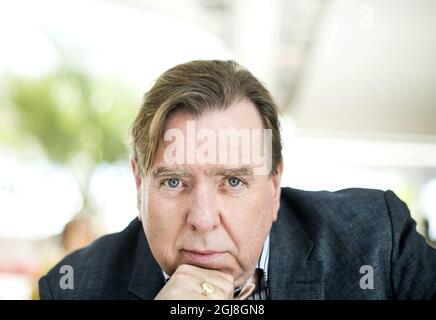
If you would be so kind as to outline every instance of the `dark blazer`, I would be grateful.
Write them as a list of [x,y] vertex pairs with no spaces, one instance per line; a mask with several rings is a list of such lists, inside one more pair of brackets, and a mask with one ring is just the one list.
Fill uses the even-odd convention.
[[[348,189],[335,192],[310,192],[283,187],[278,218],[273,225],[270,236],[269,287],[271,299],[425,299],[436,298],[436,249],[431,248],[417,232],[415,222],[411,219],[407,206],[390,191],[385,192],[365,189]],[[102,237],[90,245],[67,256],[39,281],[40,297],[44,299],[153,299],[164,285],[164,279],[160,268],[150,252],[141,223],[136,219],[122,232]],[[62,289],[60,285],[61,274],[60,269],[62,265],[71,265],[74,271],[74,289]],[[361,278],[370,274],[359,272],[364,264],[373,268],[373,288],[361,289]]]

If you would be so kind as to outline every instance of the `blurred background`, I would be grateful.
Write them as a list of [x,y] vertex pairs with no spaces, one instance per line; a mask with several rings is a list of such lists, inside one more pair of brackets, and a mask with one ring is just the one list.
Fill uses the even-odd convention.
[[310,190],[336,190],[349,187],[360,187],[392,190],[407,203],[418,224],[418,229],[434,246],[436,234],[436,2],[431,0],[169,0],[41,0],[37,1],[1,0],[0,5],[0,299],[37,299],[36,280],[68,252],[84,246],[100,235],[121,230],[137,215],[134,181],[130,174],[128,129],[145,93],[160,74],[176,64],[196,59],[234,59],[251,70],[271,91],[282,111],[285,168],[283,185]]

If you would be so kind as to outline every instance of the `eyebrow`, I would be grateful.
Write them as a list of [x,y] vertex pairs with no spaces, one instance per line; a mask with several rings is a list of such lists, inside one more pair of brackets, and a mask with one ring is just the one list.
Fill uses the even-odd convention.
[[174,168],[164,167],[158,167],[152,170],[152,175],[153,177],[170,176],[181,176],[179,177],[186,176],[192,176],[192,174],[191,172],[187,170]]
[[[242,166],[244,167],[232,168],[215,168],[208,171],[208,174],[219,176],[245,176],[254,177],[254,172],[252,168],[248,166]],[[171,168],[162,166],[156,168],[152,170],[152,175],[154,178],[159,177],[166,176],[189,177],[193,176],[192,172],[189,170],[175,168]]]
[[251,167],[245,166],[237,168],[221,168],[213,169],[211,170],[211,174],[215,175],[224,176],[248,176],[253,177],[254,173]]

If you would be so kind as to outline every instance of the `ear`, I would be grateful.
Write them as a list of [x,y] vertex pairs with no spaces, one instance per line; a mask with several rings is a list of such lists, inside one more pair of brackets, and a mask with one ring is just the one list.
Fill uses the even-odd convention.
[[281,179],[283,171],[283,162],[280,162],[278,166],[277,167],[277,172],[276,174],[272,176],[273,188],[274,188],[273,193],[274,210],[273,213],[273,221],[276,221],[278,215],[278,211],[280,206],[281,186]]
[[137,194],[137,206],[138,210],[140,210],[141,204],[141,190],[142,178],[141,173],[139,167],[137,163],[134,159],[131,159],[131,165],[132,173],[134,177],[136,186]]

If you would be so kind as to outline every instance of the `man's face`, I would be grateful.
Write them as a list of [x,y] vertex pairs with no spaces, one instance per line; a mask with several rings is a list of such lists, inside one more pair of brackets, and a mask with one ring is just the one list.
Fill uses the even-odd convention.
[[[132,162],[138,193],[138,205],[139,213],[151,251],[161,268],[170,275],[182,264],[189,264],[208,269],[215,269],[231,274],[235,280],[235,287],[239,286],[254,270],[265,240],[277,215],[279,205],[282,164],[278,169],[278,174],[273,176],[252,174],[255,163],[238,161],[230,163],[219,161],[215,163],[190,163],[168,163],[165,152],[173,141],[165,141],[162,136],[151,172],[145,177],[141,176],[135,162]],[[185,147],[185,153],[188,143],[198,146],[203,143],[198,141],[189,142],[188,122],[194,121],[196,132],[206,129],[219,135],[220,130],[227,129],[263,130],[262,120],[255,107],[251,102],[245,100],[234,104],[226,110],[207,111],[197,118],[187,113],[174,113],[168,118],[164,132],[169,129],[176,129],[183,133],[184,141],[179,145]],[[246,152],[240,143],[235,148],[240,152]],[[222,151],[217,145],[217,159]]]

